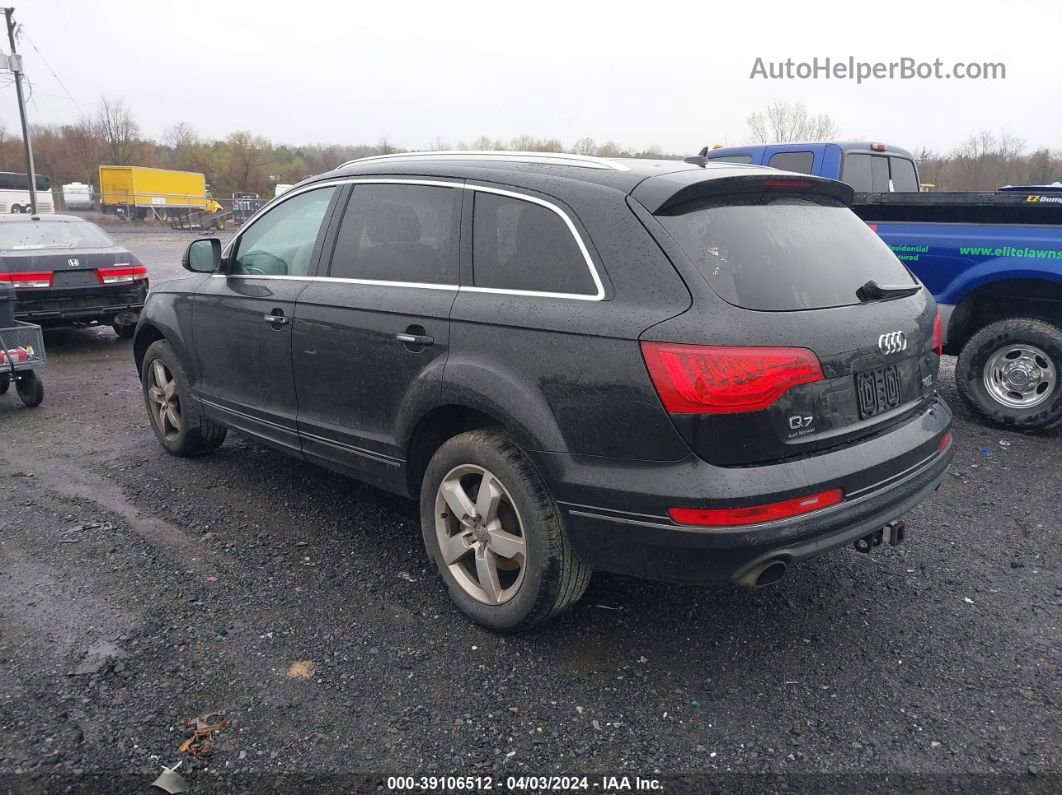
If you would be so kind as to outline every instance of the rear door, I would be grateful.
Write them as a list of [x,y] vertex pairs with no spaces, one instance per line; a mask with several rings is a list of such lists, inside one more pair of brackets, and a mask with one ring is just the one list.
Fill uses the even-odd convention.
[[198,365],[197,394],[226,425],[245,430],[286,449],[300,450],[296,421],[297,403],[292,371],[292,325],[296,298],[307,286],[320,254],[325,224],[338,189],[330,185],[302,192],[287,198],[243,228],[227,249],[224,265],[225,272],[205,280],[193,299],[194,340]]
[[429,404],[441,387],[442,371],[449,347],[449,313],[457,292],[460,223],[463,194],[460,183],[405,181],[358,182],[348,192],[326,269],[298,298],[293,344],[293,364],[299,399],[298,422],[305,454],[384,486],[399,487],[404,450],[396,432],[403,413],[422,401]]
[[[657,219],[688,256],[697,274],[715,293],[694,306],[694,317],[650,330],[652,340],[738,348],[798,348],[812,351],[822,375],[788,389],[769,404],[750,411],[689,414],[673,417],[698,452],[716,463],[743,464],[784,459],[870,435],[922,408],[935,387],[938,358],[932,351],[935,306],[929,294],[870,229],[839,201],[785,187],[687,202],[657,214]],[[707,378],[733,385],[753,376],[762,363],[740,358],[740,352],[713,362]],[[878,298],[864,287],[871,279],[879,285],[908,287],[912,294]]]

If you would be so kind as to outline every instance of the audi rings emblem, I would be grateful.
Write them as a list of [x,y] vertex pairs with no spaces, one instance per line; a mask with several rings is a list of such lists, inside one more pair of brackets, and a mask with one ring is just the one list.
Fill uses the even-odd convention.
[[907,338],[903,331],[896,331],[880,335],[878,342],[878,346],[882,353],[887,355],[903,352],[907,347]]

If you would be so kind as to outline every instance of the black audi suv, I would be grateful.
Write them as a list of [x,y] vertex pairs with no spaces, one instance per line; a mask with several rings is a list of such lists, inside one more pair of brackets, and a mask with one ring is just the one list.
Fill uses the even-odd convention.
[[665,580],[769,584],[800,560],[852,542],[862,549],[902,539],[902,516],[938,487],[952,454],[949,409],[936,391],[942,331],[932,297],[848,207],[852,190],[840,182],[735,164],[605,159],[553,154],[463,152],[394,155],[361,159],[302,183],[264,207],[223,249],[216,238],[193,241],[183,259],[189,275],[152,288],[135,335],[135,359],[154,433],[168,452],[186,457],[218,448],[230,428],[298,456],[419,501],[424,544],[454,602],[469,618],[498,631],[526,630],[579,599],[594,569]]

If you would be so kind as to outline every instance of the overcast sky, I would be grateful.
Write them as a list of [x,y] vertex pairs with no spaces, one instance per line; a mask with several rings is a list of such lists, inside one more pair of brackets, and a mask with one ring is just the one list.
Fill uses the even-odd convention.
[[[172,123],[184,120],[208,138],[245,128],[279,143],[376,143],[383,135],[398,147],[425,148],[438,138],[454,144],[484,135],[505,140],[521,134],[558,138],[568,147],[583,135],[640,149],[655,144],[670,152],[692,153],[706,144],[746,142],[748,115],[774,101],[804,101],[811,112],[830,112],[845,136],[946,151],[976,130],[1004,128],[1034,146],[1062,147],[1058,35],[1062,27],[1062,3],[1052,0],[933,2],[928,1],[674,3],[667,0],[640,3],[533,0],[529,2],[361,2],[190,0],[12,0],[25,31],[19,47],[32,85],[31,121],[63,124],[95,110],[101,96],[125,99],[146,136],[160,137]],[[893,61],[906,56],[925,61],[1003,62],[1005,80],[793,80],[771,81],[748,77],[758,56],[769,62],[821,58]],[[9,81],[0,83],[0,118],[12,132],[19,128],[15,93]]]

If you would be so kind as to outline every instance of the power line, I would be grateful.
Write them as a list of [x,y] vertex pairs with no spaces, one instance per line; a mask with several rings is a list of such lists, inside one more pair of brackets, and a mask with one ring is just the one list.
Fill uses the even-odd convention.
[[69,99],[73,102],[83,116],[86,115],[83,109],[62,81],[25,30],[20,25],[19,34],[24,36],[56,81],[64,91]]

